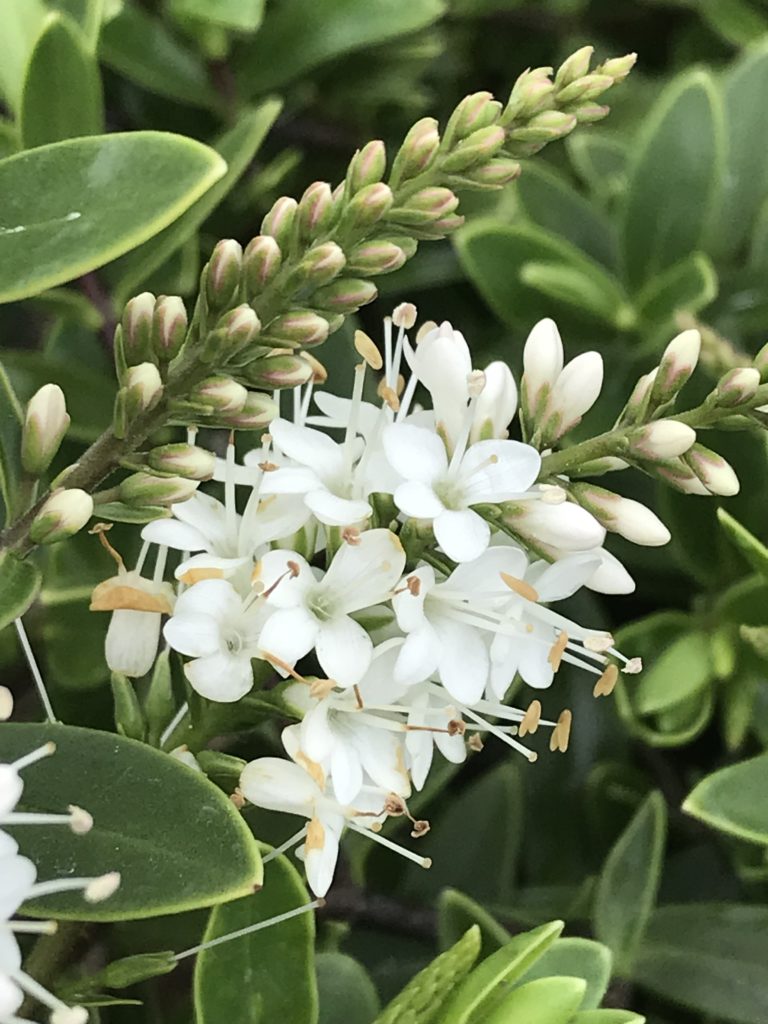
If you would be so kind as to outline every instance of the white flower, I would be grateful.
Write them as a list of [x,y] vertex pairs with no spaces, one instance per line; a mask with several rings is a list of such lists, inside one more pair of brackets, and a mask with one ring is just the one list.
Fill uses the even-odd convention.
[[268,605],[277,609],[265,625],[260,638],[260,646],[265,658],[273,657],[291,667],[314,648],[323,671],[340,686],[348,687],[360,682],[370,664],[374,646],[367,632],[351,615],[387,600],[404,567],[405,555],[398,537],[385,528],[363,532],[353,543],[343,542],[324,577],[319,581],[308,563],[296,552],[274,551],[264,556],[259,567],[259,575],[266,588]]
[[606,530],[589,511],[574,503],[566,500],[565,492],[556,486],[538,489],[531,500],[520,501],[504,509],[505,522],[523,539],[536,548],[553,548],[569,552],[589,551],[601,545],[606,535]]
[[535,481],[540,467],[540,457],[533,447],[505,439],[480,441],[466,449],[457,447],[449,463],[444,444],[439,436],[428,429],[407,424],[393,424],[384,430],[383,441],[388,460],[404,481],[394,492],[395,504],[407,517],[432,521],[435,536],[442,550],[454,561],[463,562],[476,558],[487,548],[490,538],[490,529],[487,523],[471,506],[476,504],[508,501],[521,497]]
[[466,761],[467,751],[463,733],[463,723],[457,709],[439,699],[428,686],[416,685],[401,700],[408,708],[406,747],[413,786],[422,790],[432,764],[435,747],[449,761],[457,765]]
[[451,452],[460,440],[464,428],[466,407],[470,397],[468,379],[472,371],[471,355],[464,336],[446,321],[423,336],[414,350],[408,352],[412,372],[430,393],[434,411],[436,426],[446,438]]
[[244,600],[227,580],[207,579],[193,585],[178,597],[173,615],[165,625],[164,636],[172,648],[194,659],[185,664],[185,674],[193,689],[208,699],[221,702],[234,702],[244,696],[253,686],[252,658],[260,657],[259,637],[270,613],[266,604],[256,591]]
[[492,438],[506,438],[508,434],[507,428],[514,417],[517,407],[518,396],[516,383],[508,366],[502,361],[494,361],[484,370],[485,386],[476,402],[470,438],[472,442]]

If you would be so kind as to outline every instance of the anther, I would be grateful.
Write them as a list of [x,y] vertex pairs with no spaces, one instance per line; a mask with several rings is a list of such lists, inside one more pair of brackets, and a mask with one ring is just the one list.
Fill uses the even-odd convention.
[[90,903],[99,903],[109,898],[119,888],[121,881],[121,877],[119,872],[110,872],[90,881],[84,891],[85,900]]
[[627,662],[622,669],[622,673],[631,675],[640,673],[643,668],[643,663],[641,657],[634,657]]
[[354,346],[359,355],[362,357],[370,368],[376,371],[381,370],[383,366],[383,360],[381,354],[372,340],[366,333],[360,330],[356,330],[354,336]]
[[610,695],[615,687],[618,677],[618,668],[614,663],[607,667],[603,673],[598,679],[593,689],[593,696],[596,698]]
[[69,805],[67,809],[70,815],[70,827],[72,832],[78,835],[86,834],[93,828],[93,818],[87,811],[75,805]]
[[272,462],[268,461],[265,461],[258,463],[258,468],[264,472],[269,472],[276,471],[279,467],[278,465]]
[[229,797],[230,801],[237,810],[242,810],[246,803],[246,799],[238,786]]
[[511,575],[505,572],[501,572],[500,575],[504,583],[508,587],[519,595],[532,602],[538,602],[539,598],[538,592],[530,584]]
[[436,322],[431,320],[423,323],[420,327],[416,335],[416,343],[419,344],[423,339],[427,335],[437,328]]
[[346,543],[352,546],[356,546],[360,544],[360,532],[356,527],[348,526],[342,530],[342,540]]
[[463,736],[466,731],[466,723],[460,719],[450,719],[447,730],[449,736],[453,736],[458,735]]
[[472,751],[479,753],[484,749],[484,744],[479,734],[475,732],[469,739],[467,745]]
[[419,597],[421,586],[421,581],[419,577],[415,576],[411,576],[406,579],[406,585],[411,595],[415,597]]
[[518,734],[522,738],[529,734],[535,733],[539,726],[542,712],[542,707],[540,701],[536,699],[532,701],[519,725],[519,730]]
[[400,403],[397,393],[388,385],[382,380],[377,389],[377,394],[393,412],[399,411]]
[[596,653],[603,653],[611,648],[614,642],[613,637],[609,634],[594,634],[586,637],[583,641],[583,645],[586,649]]
[[562,658],[569,641],[568,635],[565,631],[561,631],[551,649],[547,659],[553,671],[557,672],[561,664]]
[[570,710],[566,709],[561,712],[556,725],[550,737],[550,750],[553,752],[558,751],[562,753],[566,752],[568,748],[571,728],[572,724],[572,714]]
[[423,820],[412,820],[412,824],[411,837],[415,839],[423,837],[430,831],[431,828],[430,821],[421,819]]
[[14,703],[13,696],[10,690],[4,686],[0,686],[0,721],[5,721],[9,719],[13,711]]
[[417,316],[417,307],[413,304],[408,302],[404,302],[396,306],[392,314],[392,322],[399,328],[409,330],[414,326]]

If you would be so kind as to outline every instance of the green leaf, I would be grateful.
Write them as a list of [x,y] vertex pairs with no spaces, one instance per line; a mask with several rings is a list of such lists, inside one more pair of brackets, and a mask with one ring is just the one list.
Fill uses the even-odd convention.
[[523,983],[542,978],[564,976],[584,979],[586,988],[580,1007],[583,1011],[599,1007],[611,979],[612,959],[610,950],[601,943],[582,938],[563,938],[557,940],[536,962],[533,966],[522,978]]
[[608,854],[598,882],[594,910],[594,928],[597,938],[611,949],[615,958],[617,971],[626,977],[629,973],[655,904],[661,875],[666,837],[667,816],[665,803],[660,793],[654,791],[644,802]]
[[149,91],[180,103],[207,109],[218,109],[219,101],[211,85],[204,61],[172,34],[161,20],[154,17],[136,4],[126,4],[118,15],[103,27],[99,48],[101,57],[108,66]]
[[5,198],[0,231],[0,303],[30,296],[99,267],[152,237],[175,220],[226,173],[226,164],[213,150],[191,139],[169,133],[137,131],[63,141],[18,154],[0,161],[0,192]]
[[663,649],[656,659],[650,663],[633,686],[632,706],[641,714],[650,715],[669,709],[693,696],[708,685],[712,678],[711,652],[707,635],[697,631],[685,632]]
[[18,111],[22,90],[25,71],[30,54],[48,11],[42,0],[0,0],[0,25],[2,25],[2,60],[0,60],[0,89],[13,113]]
[[633,980],[662,997],[705,1014],[711,1019],[720,1018],[740,1024],[764,1024],[768,1017],[768,987],[765,983],[765,966],[768,961],[768,906],[719,903],[696,903],[666,906],[657,910],[652,919],[633,971]]
[[205,195],[171,225],[147,242],[132,251],[108,268],[108,274],[114,285],[115,304],[120,306],[138,291],[140,285],[193,235],[234,186],[250,165],[282,108],[282,102],[277,99],[268,99],[254,109],[247,109],[240,114],[235,125],[213,143],[213,147],[227,164],[227,172]]
[[271,5],[260,30],[249,47],[244,49],[236,69],[241,89],[245,95],[252,96],[278,88],[319,66],[353,51],[376,45],[423,28],[437,20],[445,10],[442,0],[379,0],[374,4],[360,4],[358,0],[283,0],[280,4]]
[[448,888],[440,894],[438,902],[438,938],[441,948],[447,948],[454,944],[457,940],[474,923],[480,928],[483,942],[483,955],[486,956],[507,943],[513,936],[493,916],[474,900],[459,891]]
[[260,26],[264,13],[264,0],[171,0],[170,9],[175,16],[195,19],[233,31],[253,32]]
[[566,138],[566,147],[574,168],[587,186],[596,194],[602,197],[615,195],[622,191],[626,182],[628,158],[628,147],[611,135],[594,130],[588,132],[574,132]]
[[520,278],[523,284],[533,287],[547,296],[569,305],[614,327],[625,330],[633,325],[635,317],[634,311],[625,296],[618,281],[609,274],[593,266],[572,266],[556,262],[527,262],[520,270]]
[[22,471],[20,454],[21,434],[24,418],[24,411],[4,366],[0,363],[0,496],[2,500],[3,522],[12,520],[21,510],[17,505],[19,493],[19,481]]
[[683,811],[713,827],[742,839],[763,845],[768,845],[768,807],[764,796],[768,790],[768,753],[749,760],[724,768],[705,777],[688,796],[683,805]]
[[679,312],[697,313],[715,299],[718,293],[718,279],[710,259],[702,253],[692,253],[649,280],[637,296],[635,303],[639,318],[651,325],[665,325],[673,321]]
[[95,135],[104,131],[104,112],[102,88],[98,65],[94,55],[89,51],[84,37],[77,25],[64,15],[52,13],[47,18],[32,53],[26,72],[21,100],[20,125],[22,143],[26,149],[78,136]]
[[484,1018],[484,1024],[568,1024],[581,1004],[587,984],[582,978],[559,977],[557,978],[545,978],[530,982],[516,989],[506,997],[490,1015]]
[[483,961],[470,975],[454,995],[440,1020],[440,1024],[463,1024],[480,1019],[498,1004],[499,1000],[508,989],[509,985],[522,976],[551,945],[559,936],[563,927],[563,921],[554,921],[528,932],[515,936],[503,947]]
[[746,0],[700,0],[698,11],[705,22],[727,42],[737,46],[744,46],[765,36],[768,31],[768,19]]
[[584,1011],[578,1013],[574,1016],[572,1024],[645,1024],[646,1018],[627,1010],[604,1009]]
[[33,765],[24,771],[25,788],[21,806],[26,811],[63,811],[72,802],[93,814],[94,828],[82,837],[54,825],[24,830],[24,852],[36,863],[40,877],[95,876],[118,869],[123,882],[113,897],[101,904],[87,905],[79,893],[61,893],[36,900],[24,907],[30,914],[76,920],[110,921],[150,917],[215,905],[249,893],[262,881],[262,869],[257,844],[231,802],[206,778],[175,759],[138,742],[106,733],[58,724],[0,724],[0,761],[11,761],[51,740],[56,744],[56,754]]
[[629,285],[637,290],[651,278],[699,248],[709,227],[723,175],[724,132],[720,97],[708,74],[698,70],[679,76],[664,91],[644,122],[633,150],[626,203],[622,225],[622,243],[625,269]]
[[40,571],[32,561],[19,559],[9,551],[0,555],[0,631],[16,619],[24,615],[36,598],[42,583]]
[[768,577],[768,549],[747,529],[722,507],[717,509],[717,517],[726,534],[754,570],[764,577]]
[[[231,943],[205,950],[198,954],[194,978],[196,1024],[254,1024],[283,1021],[287,1024],[315,1024],[319,1012],[314,960],[315,916],[310,912],[250,934]],[[264,889],[244,899],[217,907],[212,911],[203,943],[291,910],[309,902],[309,896],[297,871],[286,857],[280,856],[265,867]]]
[[376,989],[367,972],[356,960],[341,952],[319,953],[316,958],[317,981],[319,993],[319,1015],[318,1024],[337,1024],[341,1019],[346,1024],[371,1024],[379,1011],[380,1003]]
[[375,1024],[442,1024],[449,1024],[441,1013],[452,992],[468,974],[478,957],[481,943],[479,927],[473,926],[452,948],[441,954],[413,978],[376,1019]]
[[82,32],[89,50],[95,53],[101,28],[102,22],[106,17],[106,0],[54,0],[54,6],[68,14],[79,26]]

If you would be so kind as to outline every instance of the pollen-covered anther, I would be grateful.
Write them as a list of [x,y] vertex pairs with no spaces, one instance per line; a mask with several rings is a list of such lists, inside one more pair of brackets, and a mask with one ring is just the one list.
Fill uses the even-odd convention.
[[286,564],[287,564],[290,574],[291,578],[297,578],[300,572],[300,567],[298,563],[292,560],[288,560]]
[[438,325],[435,321],[430,320],[425,322],[420,326],[416,336],[416,341],[417,345],[429,334],[436,330]]
[[563,488],[557,485],[542,485],[541,494],[541,499],[545,504],[554,505],[562,504],[567,498],[567,493]]
[[406,815],[410,817],[407,806],[404,799],[395,793],[389,793],[385,799],[383,812],[390,816],[402,816]]
[[561,664],[563,656],[569,641],[568,635],[565,631],[561,631],[549,652],[547,660],[551,667],[553,672],[557,672]]
[[588,650],[597,653],[602,653],[609,650],[614,645],[614,639],[611,635],[607,634],[595,634],[587,636],[583,641],[583,646]]
[[474,733],[469,739],[467,743],[468,748],[473,751],[479,753],[484,749],[484,744],[481,737],[478,733]]
[[399,328],[410,330],[415,324],[417,316],[417,308],[413,303],[403,302],[398,305],[394,310],[392,314],[392,322]]
[[630,675],[637,674],[641,672],[643,668],[643,663],[641,657],[633,657],[622,667],[622,673]]
[[424,818],[419,820],[412,820],[412,829],[410,834],[412,839],[418,839],[428,834],[431,828],[430,822]]
[[191,568],[187,570],[178,578],[180,582],[187,586],[191,586],[204,580],[213,579],[224,579],[224,572],[220,568],[210,567],[204,568]]
[[395,390],[391,387],[382,379],[377,388],[377,394],[390,409],[394,412],[399,412],[400,404],[399,398]]
[[536,603],[539,599],[539,595],[533,586],[526,582],[505,572],[501,572],[500,575],[506,586],[525,599]]
[[236,809],[241,810],[246,804],[246,799],[238,786],[229,797],[230,801]]
[[356,527],[348,526],[342,530],[342,540],[346,543],[355,546],[360,545],[360,532]]
[[306,842],[305,847],[308,852],[314,850],[322,850],[325,844],[325,829],[319,818],[312,818],[307,827]]
[[121,876],[119,872],[113,871],[91,880],[84,891],[84,896],[87,902],[92,903],[98,903],[110,898],[119,887],[121,882]]
[[593,695],[596,699],[601,696],[608,696],[613,692],[618,678],[618,667],[614,664],[610,664],[606,668],[602,675],[598,679],[593,689]]
[[0,686],[0,721],[5,721],[9,719],[13,711],[14,703],[13,696],[10,690],[4,686]]
[[278,465],[272,462],[268,461],[263,461],[258,464],[258,468],[264,472],[271,472],[275,471],[279,469]]
[[414,575],[415,576],[409,576],[406,580],[406,585],[411,595],[415,597],[419,596],[421,588],[421,582],[420,578]]
[[93,824],[93,818],[90,813],[75,805],[69,805],[67,809],[70,815],[70,827],[72,832],[78,835],[84,835],[91,831]]
[[166,592],[155,592],[126,584],[121,577],[117,576],[104,581],[96,586],[93,591],[90,606],[90,611],[112,611],[124,609],[147,612],[155,612],[163,614],[171,614],[173,610],[172,602]]
[[336,684],[335,680],[328,678],[323,679],[315,679],[310,682],[310,697],[321,700],[327,698],[332,691],[336,688]]
[[461,736],[465,735],[466,729],[466,723],[460,719],[451,719],[448,723],[447,731],[449,736],[453,736],[457,735]]
[[467,377],[467,385],[468,393],[470,398],[478,398],[482,393],[486,385],[486,376],[484,372],[479,370],[473,370]]
[[549,745],[552,752],[558,751],[562,753],[566,752],[568,748],[572,723],[572,712],[566,709],[561,712],[556,725],[552,732]]
[[518,733],[522,739],[529,734],[534,734],[538,729],[542,713],[542,706],[539,700],[535,699],[531,703],[526,711],[524,716],[520,723]]
[[[313,372],[312,380],[314,384],[320,384],[325,383],[328,377],[328,372],[324,365],[313,355],[305,351],[302,354],[301,358],[310,365]],[[286,350],[289,352],[292,350]]]
[[356,350],[370,368],[377,371],[382,369],[383,365],[383,360],[381,354],[372,339],[364,331],[356,330],[354,337],[354,345]]

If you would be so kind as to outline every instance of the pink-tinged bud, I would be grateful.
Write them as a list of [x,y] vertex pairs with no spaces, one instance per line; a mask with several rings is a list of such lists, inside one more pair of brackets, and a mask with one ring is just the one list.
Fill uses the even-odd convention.
[[390,184],[394,188],[426,171],[432,163],[440,145],[440,139],[437,120],[427,117],[416,122],[407,134],[395,158],[390,176]]
[[552,389],[544,416],[546,422],[543,431],[548,442],[557,440],[576,425],[599,397],[603,381],[603,360],[598,352],[586,352],[576,357],[567,364],[558,376]]
[[670,532],[657,516],[649,508],[634,500],[625,498],[593,484],[573,484],[569,489],[571,495],[599,521],[606,529],[619,535],[636,544],[646,546],[661,546],[667,544],[671,538]]
[[387,241],[373,241],[362,243],[351,250],[347,268],[350,272],[362,274],[368,276],[376,276],[394,271],[403,266],[407,259],[406,254],[400,246]]
[[708,496],[710,492],[682,459],[677,458],[645,468],[652,470],[652,473],[674,489],[682,493],[704,496]]
[[493,158],[505,143],[506,135],[504,128],[500,125],[492,125],[485,128],[478,129],[457,145],[443,160],[442,169],[449,174],[469,171]]
[[677,457],[687,452],[696,441],[696,433],[690,426],[674,420],[662,419],[653,422],[633,432],[629,438],[630,452],[636,456],[654,461],[663,461]]
[[555,76],[554,83],[558,89],[564,88],[589,73],[590,64],[594,51],[594,47],[587,45],[579,49],[569,56],[560,66]]
[[526,125],[510,130],[508,137],[510,143],[536,144],[549,142],[564,137],[576,126],[577,120],[576,115],[556,110],[548,110],[540,113],[531,118]]
[[268,235],[274,238],[281,250],[285,250],[291,239],[294,222],[298,208],[298,204],[295,199],[288,197],[281,197],[273,205],[262,221],[261,234]]
[[510,158],[498,157],[479,167],[469,172],[467,176],[470,181],[478,186],[489,189],[502,187],[519,177],[521,170],[521,166],[519,162]]
[[728,371],[718,382],[714,394],[717,405],[723,407],[734,407],[749,401],[755,394],[760,384],[760,371],[753,367],[742,367]]
[[631,425],[645,418],[652,390],[658,371],[658,366],[638,379],[627,403],[619,418],[618,425]]
[[258,316],[248,304],[241,304],[221,317],[214,330],[206,338],[201,358],[207,363],[214,363],[246,348],[254,342],[259,335],[261,326]]
[[543,412],[551,391],[563,368],[564,356],[562,343],[557,326],[553,320],[546,318],[537,323],[530,332],[524,346],[523,355],[524,371],[521,388],[521,399],[523,414],[529,425],[533,424]]
[[537,500],[505,504],[503,520],[517,534],[535,547],[539,545],[556,548],[565,552],[590,551],[600,546],[605,538],[605,528],[586,509],[567,500],[559,503]]
[[382,179],[386,170],[386,151],[384,143],[380,140],[375,140],[366,144],[362,149],[358,150],[350,163],[347,175],[348,195],[353,196],[361,189]]
[[450,189],[442,187],[430,187],[422,190],[409,197],[405,205],[391,210],[388,219],[399,224],[416,228],[429,225],[453,213],[458,206],[459,199]]
[[765,382],[768,378],[768,342],[759,351],[753,362],[753,366],[757,369],[760,374],[761,382]]
[[171,360],[178,354],[185,340],[188,324],[187,312],[183,300],[177,296],[161,296],[156,301],[153,314],[151,340],[154,353],[160,360],[167,362]]
[[655,408],[671,400],[680,390],[691,376],[697,364],[701,347],[701,337],[698,330],[690,329],[678,334],[667,346],[662,356],[653,385],[650,399],[652,407]]
[[218,374],[205,379],[194,387],[190,393],[188,399],[192,403],[205,406],[215,412],[237,412],[244,406],[248,395],[247,389],[225,374]]
[[485,384],[476,402],[471,434],[472,442],[485,439],[508,437],[508,427],[514,416],[517,408],[517,386],[508,365],[502,361],[494,361],[484,371]]
[[72,536],[86,525],[93,513],[93,498],[81,489],[61,489],[52,493],[34,519],[29,530],[30,540],[36,544],[51,544]]
[[463,140],[473,133],[495,123],[501,113],[502,105],[496,101],[491,93],[486,91],[482,91],[467,96],[458,104],[450,118],[445,135],[447,140]]
[[584,76],[561,89],[557,94],[557,101],[559,105],[565,105],[590,102],[594,100],[614,84],[612,77],[595,73]]
[[252,239],[245,248],[243,263],[243,277],[246,295],[250,299],[258,295],[275,276],[279,270],[282,262],[282,252],[276,240],[270,235],[259,235]]
[[188,479],[202,481],[212,479],[215,467],[215,457],[213,453],[194,445],[183,443],[176,443],[161,446],[150,450],[147,455],[147,460],[150,468],[160,472],[168,473]]
[[345,268],[346,260],[343,250],[334,242],[328,242],[321,245],[310,248],[300,263],[297,273],[303,283],[315,286],[320,286],[331,282]]
[[70,418],[66,410],[66,404],[63,392],[59,386],[51,383],[41,387],[32,397],[27,405],[21,441],[21,459],[24,470],[32,476],[38,477],[44,473],[57,453],[70,424]]
[[578,124],[589,124],[596,123],[604,119],[610,113],[610,109],[607,105],[603,105],[595,103],[584,103],[575,110],[575,116]]
[[394,200],[393,194],[389,186],[382,182],[377,182],[362,188],[347,204],[342,217],[342,228],[368,228],[379,222],[388,212],[391,208]]
[[257,392],[249,392],[245,403],[241,410],[224,414],[220,414],[215,418],[214,425],[239,430],[261,430],[265,428],[278,416],[279,412],[277,405],[268,395]]
[[125,306],[121,320],[121,340],[123,354],[127,365],[134,365],[152,359],[152,346],[151,342],[152,322],[155,305],[155,296],[149,292],[144,292],[130,300]]
[[225,239],[216,244],[205,272],[206,296],[210,310],[219,311],[228,307],[237,297],[241,277],[243,252],[239,243],[231,239]]
[[159,477],[141,471],[125,478],[119,485],[119,500],[131,505],[167,505],[188,500],[196,491],[200,482],[179,477]]
[[332,219],[334,211],[334,202],[330,185],[325,182],[317,181],[310,185],[305,191],[299,203],[297,215],[300,237],[305,241],[310,241],[314,239],[325,229]]
[[513,125],[516,120],[523,121],[551,107],[554,99],[555,88],[551,78],[552,68],[543,67],[523,72],[516,81],[500,119],[501,123],[506,127]]
[[308,310],[294,310],[272,320],[265,328],[263,334],[265,341],[279,348],[287,347],[292,348],[316,346],[325,341],[329,333],[329,325],[327,320],[315,312]]
[[738,477],[728,462],[717,453],[697,443],[684,455],[684,460],[709,493],[722,496],[732,496],[738,493],[740,488]]
[[256,360],[248,365],[242,370],[241,375],[251,386],[267,390],[274,390],[286,388],[291,388],[303,385],[314,378],[315,372],[313,367],[307,359],[297,355],[275,355]]
[[609,76],[612,78],[615,83],[622,81],[630,72],[634,66],[637,60],[637,54],[633,52],[622,57],[609,59],[604,62],[595,69],[596,73]]
[[351,278],[344,278],[318,290],[312,295],[312,303],[321,309],[343,314],[354,312],[360,307],[373,301],[377,295],[377,288],[372,282],[361,279]]
[[124,386],[121,390],[126,393],[126,408],[130,416],[149,410],[157,404],[163,392],[163,383],[157,367],[154,363],[147,362],[129,367],[124,378]]
[[414,232],[418,232],[420,237],[428,239],[439,239],[447,236],[455,232],[464,225],[465,219],[462,215],[456,214],[451,214],[420,228],[413,228]]

